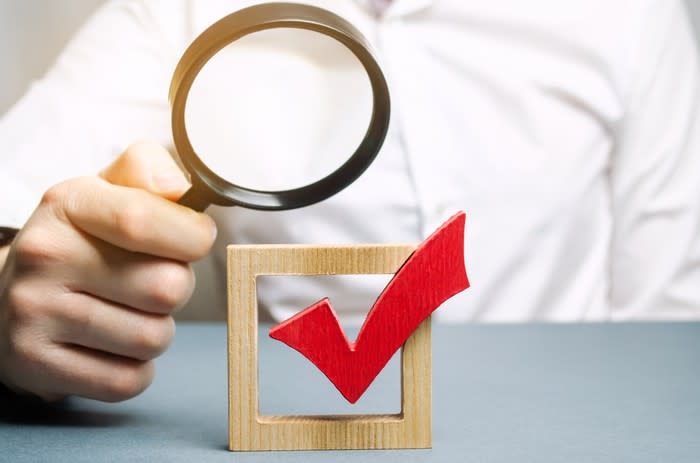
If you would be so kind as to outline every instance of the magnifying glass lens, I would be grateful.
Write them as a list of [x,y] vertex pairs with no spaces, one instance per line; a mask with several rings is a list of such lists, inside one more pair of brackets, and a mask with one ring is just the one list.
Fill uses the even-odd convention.
[[354,54],[345,46],[332,37],[308,30],[291,28],[273,28],[249,34],[223,48],[206,63],[193,82],[185,108],[185,124],[193,150],[207,167],[228,182],[248,189],[266,191],[282,191],[300,188],[320,180],[335,171],[348,160],[365,136],[372,113],[372,89],[366,70]]

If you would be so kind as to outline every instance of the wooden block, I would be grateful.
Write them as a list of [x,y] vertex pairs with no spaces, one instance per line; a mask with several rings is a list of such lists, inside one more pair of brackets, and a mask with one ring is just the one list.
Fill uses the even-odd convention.
[[294,245],[266,245],[262,246],[228,246],[228,285],[229,449],[240,451],[277,450],[423,448],[431,447],[431,357],[430,318],[425,319],[404,344],[401,357],[402,410],[399,414],[389,415],[284,416],[263,416],[259,414],[258,401],[257,314],[256,277],[260,275],[325,275],[348,274],[389,274],[397,272],[414,249],[415,245],[308,246]]

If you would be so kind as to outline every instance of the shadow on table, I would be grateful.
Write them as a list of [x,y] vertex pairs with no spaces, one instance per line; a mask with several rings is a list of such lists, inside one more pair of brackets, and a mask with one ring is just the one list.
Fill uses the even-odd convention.
[[131,422],[135,417],[129,414],[103,411],[77,409],[69,398],[55,403],[47,403],[38,398],[10,395],[0,397],[0,423],[45,426],[105,427],[119,426]]

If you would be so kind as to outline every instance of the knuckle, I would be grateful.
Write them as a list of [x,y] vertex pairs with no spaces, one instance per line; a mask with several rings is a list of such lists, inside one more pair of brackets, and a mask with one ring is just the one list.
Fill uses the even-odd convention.
[[35,269],[54,262],[60,261],[63,257],[60,247],[55,244],[55,237],[53,237],[44,229],[40,227],[34,226],[24,230],[19,234],[14,243],[15,258],[19,269]]
[[84,176],[66,180],[51,187],[43,194],[40,205],[48,209],[58,219],[63,221],[70,222],[69,218],[73,212],[83,207],[85,195],[94,195],[98,185],[98,177]]
[[69,192],[70,188],[70,181],[65,181],[52,186],[45,191],[41,199],[40,204],[44,205],[53,206],[60,205],[64,204]]
[[91,300],[71,300],[67,305],[71,310],[60,310],[56,309],[56,317],[63,322],[67,322],[69,326],[75,327],[82,332],[92,332],[99,327],[96,318],[100,308]]
[[8,322],[16,326],[20,326],[26,324],[37,317],[43,308],[42,299],[38,294],[38,291],[26,284],[17,283],[12,285],[6,290],[7,312]]
[[127,240],[133,242],[140,242],[147,238],[150,225],[150,213],[146,208],[137,204],[132,204],[127,208],[119,209],[115,214],[115,228],[118,233]]
[[141,363],[123,366],[112,376],[110,376],[105,387],[107,395],[106,400],[110,402],[115,402],[125,400],[133,397],[141,393],[151,384],[154,374],[153,363],[149,361]]
[[160,312],[171,312],[187,302],[193,291],[194,285],[194,275],[190,266],[182,263],[169,262],[158,268],[157,275],[149,290],[150,301],[153,308]]
[[8,336],[8,350],[9,358],[13,359],[15,365],[15,369],[23,369],[30,365],[40,365],[44,363],[44,356],[41,347],[42,343],[34,341],[27,331],[28,330],[16,329],[10,332]]
[[84,176],[70,179],[56,184],[47,189],[42,196],[40,204],[58,209],[70,207],[74,199],[77,197],[76,192],[94,191],[95,187],[95,177]]
[[142,360],[150,360],[155,358],[162,354],[168,347],[172,341],[175,331],[175,327],[174,320],[169,315],[143,324],[137,334],[137,342],[138,358]]

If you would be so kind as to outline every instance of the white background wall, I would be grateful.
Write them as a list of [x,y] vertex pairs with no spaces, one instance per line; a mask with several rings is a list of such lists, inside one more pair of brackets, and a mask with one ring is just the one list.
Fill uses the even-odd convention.
[[[31,80],[41,76],[50,65],[72,34],[104,0],[0,0],[0,64],[0,115],[23,94]],[[686,0],[696,29],[700,31],[700,0]]]
[[0,75],[0,114],[4,113],[6,109],[22,95],[31,81],[41,76],[47,69],[73,33],[104,0],[0,0]]

